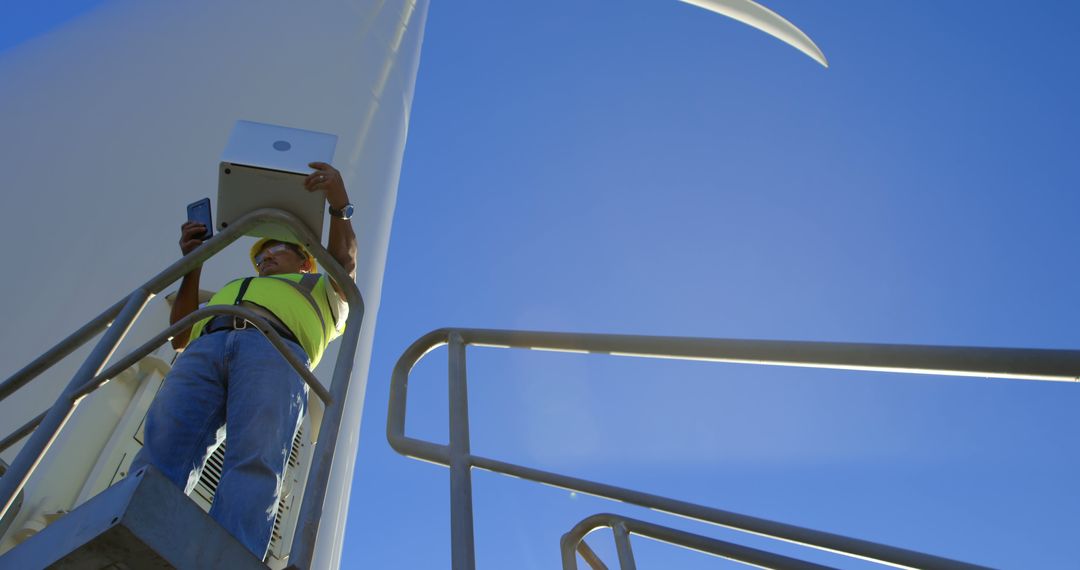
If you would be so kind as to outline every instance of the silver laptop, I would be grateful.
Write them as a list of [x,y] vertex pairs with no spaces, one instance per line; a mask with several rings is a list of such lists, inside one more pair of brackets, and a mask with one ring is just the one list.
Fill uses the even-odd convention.
[[[321,239],[326,202],[325,191],[308,192],[303,186],[303,179],[314,170],[307,165],[311,162],[332,162],[337,142],[337,135],[241,120],[236,123],[222,156],[219,168],[219,184],[217,204],[217,224],[219,231],[252,210],[269,207],[279,208],[294,214],[304,222],[317,238]],[[246,233],[250,235],[290,241],[300,241],[290,230],[277,224],[261,224]]]

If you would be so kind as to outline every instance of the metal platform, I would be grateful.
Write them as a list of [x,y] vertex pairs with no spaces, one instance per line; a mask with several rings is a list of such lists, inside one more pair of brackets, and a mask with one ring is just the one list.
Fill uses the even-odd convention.
[[266,570],[266,566],[152,466],[138,471],[85,503],[0,557],[0,570],[24,570],[45,568],[91,570],[120,569],[131,570],[177,568],[182,570],[193,569]]

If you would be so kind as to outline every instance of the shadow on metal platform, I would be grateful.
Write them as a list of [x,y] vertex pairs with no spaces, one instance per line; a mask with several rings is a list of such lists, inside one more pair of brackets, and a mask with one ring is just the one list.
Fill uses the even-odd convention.
[[39,568],[80,569],[122,568],[131,570],[172,568],[187,569],[227,568],[231,570],[266,569],[265,565],[153,467],[146,467],[107,489],[0,557],[0,569],[35,569]]

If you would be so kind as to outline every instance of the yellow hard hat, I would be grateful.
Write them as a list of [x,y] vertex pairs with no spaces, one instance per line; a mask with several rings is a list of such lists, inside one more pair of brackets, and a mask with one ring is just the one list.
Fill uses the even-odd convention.
[[255,261],[256,256],[265,246],[269,242],[274,242],[290,244],[298,248],[310,263],[310,272],[313,273],[317,272],[317,264],[315,258],[300,244],[293,242],[270,238],[260,238],[251,248],[249,257],[256,271],[258,271],[258,266]]

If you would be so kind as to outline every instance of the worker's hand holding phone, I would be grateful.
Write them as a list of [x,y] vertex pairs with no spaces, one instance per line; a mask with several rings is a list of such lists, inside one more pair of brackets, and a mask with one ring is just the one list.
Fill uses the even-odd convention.
[[202,244],[204,240],[200,238],[206,233],[206,227],[200,223],[192,221],[187,221],[181,227],[181,237],[179,243],[183,256],[188,254]]
[[181,226],[181,234],[180,245],[182,253],[186,255],[196,248],[213,235],[211,214],[209,198],[204,198],[187,206],[188,221]]

